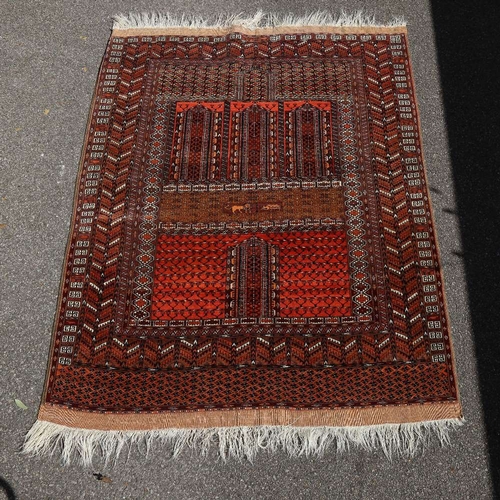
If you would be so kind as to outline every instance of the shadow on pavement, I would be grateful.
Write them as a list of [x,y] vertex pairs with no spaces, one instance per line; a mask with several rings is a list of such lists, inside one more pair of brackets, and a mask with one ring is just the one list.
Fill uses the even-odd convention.
[[0,477],[0,493],[2,493],[3,492],[6,496],[7,500],[16,500],[16,497],[17,498],[13,489],[11,486],[4,478]]
[[491,473],[497,497],[500,497],[500,234],[500,36],[500,5],[496,2],[431,0],[445,110],[462,242],[464,259],[481,392],[489,451]]

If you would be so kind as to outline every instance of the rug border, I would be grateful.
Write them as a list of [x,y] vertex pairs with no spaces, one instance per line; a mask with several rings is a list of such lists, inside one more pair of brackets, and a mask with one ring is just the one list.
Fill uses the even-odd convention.
[[[71,250],[71,246],[77,215],[80,190],[80,183],[85,166],[85,153],[91,133],[92,120],[99,91],[99,83],[104,70],[105,58],[105,53],[102,57],[96,77],[92,97],[87,115],[87,119],[84,136],[84,140],[81,148],[77,171],[74,183],[72,211],[65,249],[64,253],[64,257],[60,273],[60,281],[58,289],[58,296],[57,305],[54,314],[53,325],[51,331],[51,339],[45,373],[43,390],[40,407],[38,414],[39,415],[43,405],[45,405],[54,353],[57,335],[58,321],[58,315],[61,310],[61,305],[63,301],[63,295],[65,284],[65,277]],[[110,37],[107,42],[105,51],[107,50],[111,37]]]
[[408,55],[408,65],[411,84],[413,92],[413,97],[415,104],[415,111],[417,122],[420,151],[420,155],[422,159],[422,170],[426,193],[428,197],[429,203],[428,203],[432,229],[434,233],[434,240],[436,247],[437,261],[439,265],[439,276],[441,280],[441,287],[443,296],[444,312],[447,324],[449,351],[451,358],[452,371],[454,379],[453,381],[456,391],[456,401],[460,408],[461,414],[463,419],[463,412],[458,379],[455,351],[452,327],[450,320],[448,303],[446,289],[446,280],[442,264],[443,260],[439,243],[439,237],[434,212],[433,202],[429,185],[427,170],[427,161],[425,153],[423,136],[422,134],[423,128],[421,122],[419,99],[416,84],[411,53],[410,43],[407,36],[406,44]]

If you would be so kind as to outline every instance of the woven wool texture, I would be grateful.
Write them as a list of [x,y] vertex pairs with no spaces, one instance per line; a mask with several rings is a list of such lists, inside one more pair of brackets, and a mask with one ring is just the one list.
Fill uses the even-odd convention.
[[444,421],[461,418],[438,254],[425,177],[414,88],[405,27],[293,27],[211,30],[202,26],[183,29],[124,25],[112,33],[98,78],[77,185],[74,214],[63,277],[47,381],[39,419],[65,428],[122,432],[267,426],[327,428]]

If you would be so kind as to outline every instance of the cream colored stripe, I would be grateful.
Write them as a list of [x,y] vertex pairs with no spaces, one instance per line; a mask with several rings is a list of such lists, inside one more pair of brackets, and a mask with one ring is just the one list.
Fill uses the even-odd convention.
[[128,28],[124,29],[116,28],[112,30],[112,36],[120,37],[137,36],[161,36],[165,35],[188,36],[223,36],[232,33],[240,33],[248,35],[300,34],[319,33],[344,34],[396,34],[407,33],[406,26],[390,26],[384,27],[364,26],[360,27],[352,26],[288,26],[250,29],[242,26],[233,26],[222,28],[200,28],[178,27],[150,28]]
[[432,403],[395,406],[382,406],[361,408],[318,409],[314,410],[266,409],[250,409],[157,413],[131,413],[123,414],[86,412],[54,405],[42,404],[38,419],[74,428],[102,430],[145,430],[179,428],[202,428],[269,425],[287,425],[301,427],[313,427],[330,426],[335,427],[409,423],[436,420],[462,418],[461,406],[457,401],[448,403]]

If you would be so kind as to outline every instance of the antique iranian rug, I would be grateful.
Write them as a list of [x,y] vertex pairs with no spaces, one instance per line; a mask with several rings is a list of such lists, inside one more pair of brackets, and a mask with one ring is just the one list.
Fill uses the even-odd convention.
[[414,86],[404,24],[379,25],[361,15],[336,18],[322,14],[280,19],[258,13],[253,19],[229,18],[214,25],[197,19],[175,19],[167,15],[117,16],[98,78],[82,154],[44,395],[36,423],[27,435],[24,450],[34,455],[58,451],[66,463],[75,457],[88,465],[95,455],[114,458],[126,444],[169,441],[175,455],[186,444],[204,451],[215,441],[222,456],[252,457],[260,449],[283,449],[293,455],[320,453],[331,443],[339,450],[353,444],[392,453],[412,453],[433,438],[447,443],[450,430],[462,421],[437,245],[425,175]]

